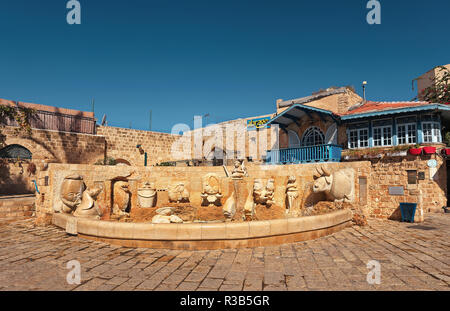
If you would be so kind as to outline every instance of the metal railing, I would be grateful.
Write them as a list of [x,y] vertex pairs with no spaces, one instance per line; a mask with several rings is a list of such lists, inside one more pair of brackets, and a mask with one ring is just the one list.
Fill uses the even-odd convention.
[[[90,134],[96,134],[96,122],[94,118],[90,118],[77,115],[69,115],[60,113],[50,112],[38,110],[33,116],[30,121],[31,128],[36,129],[41,129],[54,130],[58,131],[79,133]],[[10,126],[18,126],[16,120],[6,119],[0,124]]]
[[325,145],[321,145],[304,147],[294,148],[290,148],[275,150],[271,150],[267,151],[266,163],[271,164],[296,164],[301,163],[324,162],[340,162],[341,160],[342,146],[330,144]]

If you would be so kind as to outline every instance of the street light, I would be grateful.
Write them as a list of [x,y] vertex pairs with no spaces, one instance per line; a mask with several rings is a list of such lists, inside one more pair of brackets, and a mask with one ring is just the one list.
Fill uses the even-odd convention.
[[366,101],[366,97],[365,90],[367,83],[367,81],[363,81],[362,83],[363,93],[363,98],[364,102]]

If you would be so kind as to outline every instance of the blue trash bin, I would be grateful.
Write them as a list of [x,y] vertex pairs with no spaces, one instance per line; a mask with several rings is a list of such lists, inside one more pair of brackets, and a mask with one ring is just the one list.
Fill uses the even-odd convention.
[[400,208],[401,212],[402,222],[408,222],[413,223],[414,221],[415,212],[417,207],[417,203],[400,203]]

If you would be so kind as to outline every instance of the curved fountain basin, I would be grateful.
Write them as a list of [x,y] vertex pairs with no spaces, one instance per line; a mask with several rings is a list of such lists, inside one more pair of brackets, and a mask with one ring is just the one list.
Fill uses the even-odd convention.
[[53,214],[52,224],[67,230],[67,225],[71,226],[71,232],[76,226],[76,232],[80,237],[127,247],[140,247],[173,249],[196,250],[257,247],[284,244],[314,239],[331,234],[351,225],[352,214],[351,210],[340,210],[328,214],[322,215],[262,221],[257,221],[238,223],[207,223],[173,224],[129,223],[95,220],[79,218],[66,214]]

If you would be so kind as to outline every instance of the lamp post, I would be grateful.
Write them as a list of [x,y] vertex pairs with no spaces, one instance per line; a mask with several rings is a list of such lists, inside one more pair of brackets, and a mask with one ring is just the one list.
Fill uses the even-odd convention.
[[365,90],[367,83],[367,81],[363,81],[362,85],[363,91],[363,99],[365,103],[366,101],[366,97]]

